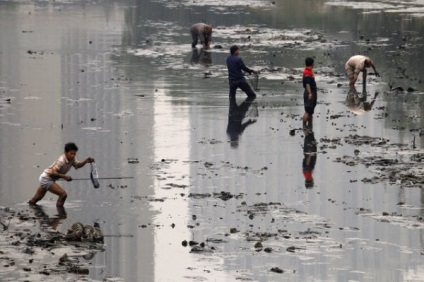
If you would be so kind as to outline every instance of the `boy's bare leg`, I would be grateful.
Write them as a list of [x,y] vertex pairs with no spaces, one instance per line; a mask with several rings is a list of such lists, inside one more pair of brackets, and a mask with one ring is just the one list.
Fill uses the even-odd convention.
[[66,200],[67,196],[67,195],[66,191],[61,188],[57,183],[53,183],[50,188],[49,191],[58,196],[59,197],[56,204],[57,207],[63,207],[64,204]]
[[308,125],[309,119],[310,121],[310,117],[309,113],[305,112],[303,116],[303,128],[306,128]]
[[40,186],[39,186],[36,192],[36,193],[32,199],[27,202],[31,205],[36,205],[36,203],[42,199],[45,195],[47,191],[47,190]]

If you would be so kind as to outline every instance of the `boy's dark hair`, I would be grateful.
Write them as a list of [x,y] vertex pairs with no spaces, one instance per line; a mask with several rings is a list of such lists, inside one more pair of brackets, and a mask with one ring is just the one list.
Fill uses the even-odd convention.
[[237,45],[233,45],[232,47],[231,45],[230,52],[232,54],[234,54],[238,49],[239,51],[239,47]]
[[314,63],[314,59],[310,57],[309,57],[305,59],[305,63],[306,67],[312,66]]
[[64,147],[65,152],[76,151],[78,151],[78,148],[75,143],[71,142],[70,142],[66,144],[65,145],[65,149]]

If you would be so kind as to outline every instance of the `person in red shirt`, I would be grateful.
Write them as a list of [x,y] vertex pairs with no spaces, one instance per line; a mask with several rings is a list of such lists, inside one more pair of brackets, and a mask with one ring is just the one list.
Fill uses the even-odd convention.
[[308,128],[312,130],[313,126],[313,118],[314,110],[316,106],[317,102],[317,87],[314,76],[313,72],[314,64],[314,59],[309,57],[305,59],[305,67],[302,78],[304,90],[304,106],[305,112],[303,116],[303,127]]
[[302,170],[305,180],[305,188],[309,189],[314,187],[313,172],[316,164],[317,158],[317,143],[315,139],[314,134],[311,130],[305,130],[304,133],[305,134],[304,141],[303,154],[304,152],[304,158],[302,162]]

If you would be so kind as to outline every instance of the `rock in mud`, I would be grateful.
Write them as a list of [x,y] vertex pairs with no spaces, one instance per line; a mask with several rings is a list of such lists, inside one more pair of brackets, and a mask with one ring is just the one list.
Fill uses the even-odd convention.
[[190,198],[201,199],[207,198],[213,196],[209,193],[191,193],[187,196]]
[[257,242],[254,246],[256,249],[263,248],[263,246],[261,242]]
[[226,201],[234,197],[230,192],[226,192],[222,191],[219,193],[214,193],[214,197],[216,198],[220,198],[221,200]]
[[138,164],[139,162],[138,158],[128,158],[128,163],[131,164]]
[[213,252],[212,248],[210,249],[204,247],[197,245],[199,246],[193,246],[191,250],[190,249],[190,253],[211,253]]
[[293,252],[294,253],[296,248],[293,246],[289,247],[286,249],[288,252]]
[[272,252],[272,248],[268,247],[263,250],[267,253],[271,253]]
[[284,272],[283,270],[278,267],[274,267],[273,269],[272,267],[270,271],[272,272],[279,273],[280,274]]
[[72,273],[76,274],[87,275],[89,274],[89,270],[88,268],[84,268],[77,266],[73,266],[68,269],[68,273]]

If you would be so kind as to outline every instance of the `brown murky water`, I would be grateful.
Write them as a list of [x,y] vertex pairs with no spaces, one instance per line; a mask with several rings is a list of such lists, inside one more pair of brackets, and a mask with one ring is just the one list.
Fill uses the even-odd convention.
[[[105,235],[105,249],[86,261],[90,274],[84,277],[61,274],[41,275],[35,265],[31,271],[22,271],[30,256],[41,269],[44,263],[54,263],[67,249],[29,254],[16,247],[13,265],[3,257],[12,255],[8,229],[0,234],[3,256],[0,260],[1,281],[57,281],[58,276],[69,281],[84,279],[91,281],[305,281],[424,281],[423,238],[422,146],[423,124],[423,50],[424,3],[417,1],[402,2],[392,1],[367,2],[351,1],[207,1],[144,1],[0,1],[0,182],[0,206],[27,211],[26,201],[35,193],[39,173],[59,156],[65,143],[73,140],[80,148],[78,155],[81,159],[89,155],[95,158],[100,176],[131,176],[135,179],[101,181],[101,189],[93,189],[89,181],[62,183],[69,195],[66,205],[67,218],[58,218],[55,206],[56,197],[49,193],[40,204],[50,219],[52,229],[64,233],[76,220],[88,224],[99,223]],[[231,44],[239,44],[245,64],[261,71],[257,94],[258,116],[252,115],[238,122],[250,122],[246,128],[228,134],[229,112],[225,59]],[[314,56],[319,94],[313,136],[297,130],[292,137],[289,131],[300,127],[303,110],[301,73],[305,56]],[[346,59],[357,53],[370,55],[382,76],[368,78],[367,92],[349,93],[343,68]],[[212,48],[209,52],[190,50],[189,25],[201,21],[212,22],[214,29]],[[69,172],[75,178],[88,177],[89,167]],[[312,171],[313,183],[305,183],[304,165]],[[185,240],[204,243],[203,247],[181,245]],[[238,91],[238,104],[244,102],[244,94]],[[0,212],[2,222],[8,222],[3,208]],[[395,178],[405,172],[411,177]],[[27,227],[16,223],[16,229]]]

